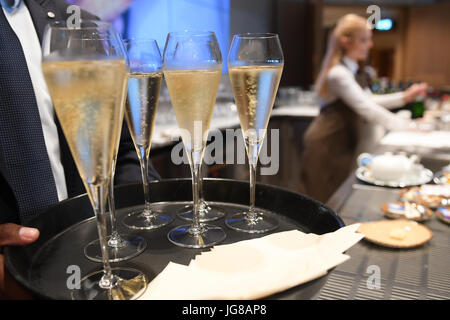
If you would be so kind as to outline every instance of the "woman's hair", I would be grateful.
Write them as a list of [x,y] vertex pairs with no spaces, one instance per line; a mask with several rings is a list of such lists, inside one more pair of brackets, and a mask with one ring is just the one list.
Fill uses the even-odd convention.
[[368,30],[366,19],[355,14],[347,14],[339,19],[335,27],[329,37],[327,49],[318,77],[315,84],[315,89],[320,97],[325,98],[328,96],[327,76],[330,69],[337,64],[338,64],[345,54],[344,45],[352,41],[356,33],[363,30],[363,31]]

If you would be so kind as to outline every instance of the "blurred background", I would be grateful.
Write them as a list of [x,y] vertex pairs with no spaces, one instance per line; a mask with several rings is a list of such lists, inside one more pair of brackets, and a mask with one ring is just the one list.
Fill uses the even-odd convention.
[[382,19],[374,31],[373,39],[374,45],[371,51],[369,64],[374,67],[380,77],[386,77],[397,85],[401,82],[416,81],[424,81],[435,87],[449,90],[450,78],[450,43],[447,38],[450,33],[450,1],[433,0],[279,0],[69,0],[105,20],[113,21],[124,37],[150,37],[156,39],[162,51],[168,32],[189,29],[214,30],[217,36],[223,54],[225,57],[233,34],[245,32],[272,32],[279,33],[285,57],[285,68],[281,82],[284,86],[299,86],[307,88],[313,83],[320,66],[320,62],[325,50],[327,36],[339,17],[351,12],[368,17],[367,7],[374,4],[380,6]]
[[[407,105],[397,110],[408,109],[413,111],[413,117],[423,117],[423,109],[450,109],[450,40],[450,1],[435,0],[254,0],[69,0],[105,20],[113,22],[116,28],[125,38],[148,37],[156,39],[162,53],[168,32],[190,29],[211,30],[216,33],[224,60],[223,77],[217,98],[211,129],[222,131],[228,128],[240,128],[227,73],[226,59],[233,34],[248,32],[271,32],[279,34],[285,60],[285,64],[277,97],[268,129],[279,129],[279,168],[276,175],[259,176],[258,181],[277,185],[299,191],[299,164],[303,149],[303,134],[319,111],[318,101],[312,87],[319,71],[322,59],[325,53],[328,36],[338,19],[348,13],[354,13],[364,17],[371,16],[367,11],[368,5],[378,5],[381,10],[381,19],[373,32],[373,45],[367,63],[372,66],[376,73],[372,88],[373,93],[386,93],[404,90],[415,82],[426,82],[430,85],[429,94],[417,113],[412,109],[418,106]],[[190,177],[189,165],[174,165],[170,158],[173,147],[176,142],[173,138],[176,124],[167,90],[163,85],[152,146],[151,157],[155,166],[163,178]],[[204,171],[206,176],[248,180],[248,165],[213,164]],[[226,153],[230,143],[237,144],[229,140],[221,152]],[[265,143],[271,144],[269,135]]]

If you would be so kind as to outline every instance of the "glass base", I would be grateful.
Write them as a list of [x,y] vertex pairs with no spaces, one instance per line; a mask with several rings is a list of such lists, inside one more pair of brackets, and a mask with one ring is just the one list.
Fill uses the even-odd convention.
[[100,286],[100,282],[104,274],[103,270],[92,273],[81,279],[80,285],[80,289],[74,289],[71,294],[73,300],[134,300],[140,297],[144,293],[147,286],[148,280],[144,273],[138,270],[129,268],[113,268],[112,271],[114,279],[110,286],[105,288]]
[[143,213],[143,209],[140,210],[132,212],[126,216],[122,221],[124,225],[132,229],[145,230],[149,230],[159,228],[169,224],[175,219],[171,216],[159,214],[161,212],[152,209],[152,214],[149,218]]
[[277,219],[271,216],[264,213],[257,213],[256,219],[251,219],[247,218],[247,212],[241,212],[231,216],[225,220],[225,224],[232,229],[237,231],[251,233],[262,233],[271,231],[275,229],[280,225]]
[[191,225],[185,225],[177,227],[171,230],[168,234],[168,239],[174,244],[181,247],[192,248],[204,248],[212,246],[221,242],[226,238],[226,234],[224,230],[220,227],[214,225],[200,224],[200,228],[198,229],[191,228]]
[[[225,212],[221,209],[215,206],[211,206],[205,201],[203,201],[199,213],[199,222],[205,222],[214,221],[219,219],[225,216]],[[180,218],[184,220],[191,221],[193,220],[193,205],[188,205],[181,209],[180,212],[176,215]]]
[[[108,245],[107,247],[109,259],[109,262],[117,262],[121,261],[128,260],[137,256],[145,250],[147,246],[147,243],[144,238],[135,235],[121,234],[120,237],[121,241],[115,246]],[[102,254],[99,240],[98,239],[89,243],[84,249],[84,253],[87,258],[92,261],[97,262],[102,262]],[[110,236],[106,238],[109,243],[110,240]]]

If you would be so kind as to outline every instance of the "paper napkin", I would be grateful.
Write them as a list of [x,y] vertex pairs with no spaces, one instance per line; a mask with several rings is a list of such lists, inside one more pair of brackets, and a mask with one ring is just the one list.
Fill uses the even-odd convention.
[[197,255],[187,266],[171,262],[165,268],[149,285],[146,291],[139,299],[205,300],[210,299],[254,299],[263,298],[315,279],[324,276],[328,270],[344,262],[350,258],[344,252],[363,238],[362,234],[356,232],[360,224],[354,224],[324,235],[308,234],[295,230],[280,232],[256,239],[240,241],[235,243],[215,246],[211,250]]

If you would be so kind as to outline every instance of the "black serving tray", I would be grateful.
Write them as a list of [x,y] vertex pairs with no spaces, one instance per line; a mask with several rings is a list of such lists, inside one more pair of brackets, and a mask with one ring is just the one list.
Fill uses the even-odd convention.
[[[35,243],[25,246],[15,246],[5,247],[5,262],[8,269],[18,282],[33,292],[37,298],[50,299],[70,299],[71,295],[67,285],[69,276],[68,267],[72,265],[80,266],[82,276],[101,269],[102,265],[88,260],[84,255],[84,246],[98,237],[96,223],[88,196],[85,194],[80,196],[60,202],[44,211],[38,217],[26,224],[40,229],[40,237]],[[145,238],[148,244],[146,250],[140,255],[130,260],[112,264],[113,267],[131,267],[144,271],[151,280],[165,268],[169,261],[187,265],[194,256],[207,249],[187,249],[176,246],[167,239],[168,230],[188,222],[177,218],[167,226],[151,231],[136,231],[127,228],[120,223],[122,217],[130,212],[130,207],[143,204],[143,193],[141,183],[116,187],[115,192],[119,232],[139,235]],[[256,191],[256,206],[270,211],[279,218],[280,226],[274,232],[296,229],[309,233],[322,234],[335,231],[344,225],[343,221],[329,208],[317,201],[303,195],[271,185],[257,184]],[[222,207],[229,216],[248,207],[249,197],[249,182],[223,179],[205,179],[203,184],[205,192],[205,198],[210,204]],[[172,179],[150,182],[152,204],[165,210],[169,214],[176,216],[177,211],[192,201],[192,184],[190,179]],[[269,297],[269,299],[312,299],[326,282],[326,276]],[[223,244],[264,236],[268,233],[255,235],[235,231],[225,226],[224,218],[209,223],[219,225],[227,232],[227,237]]]

